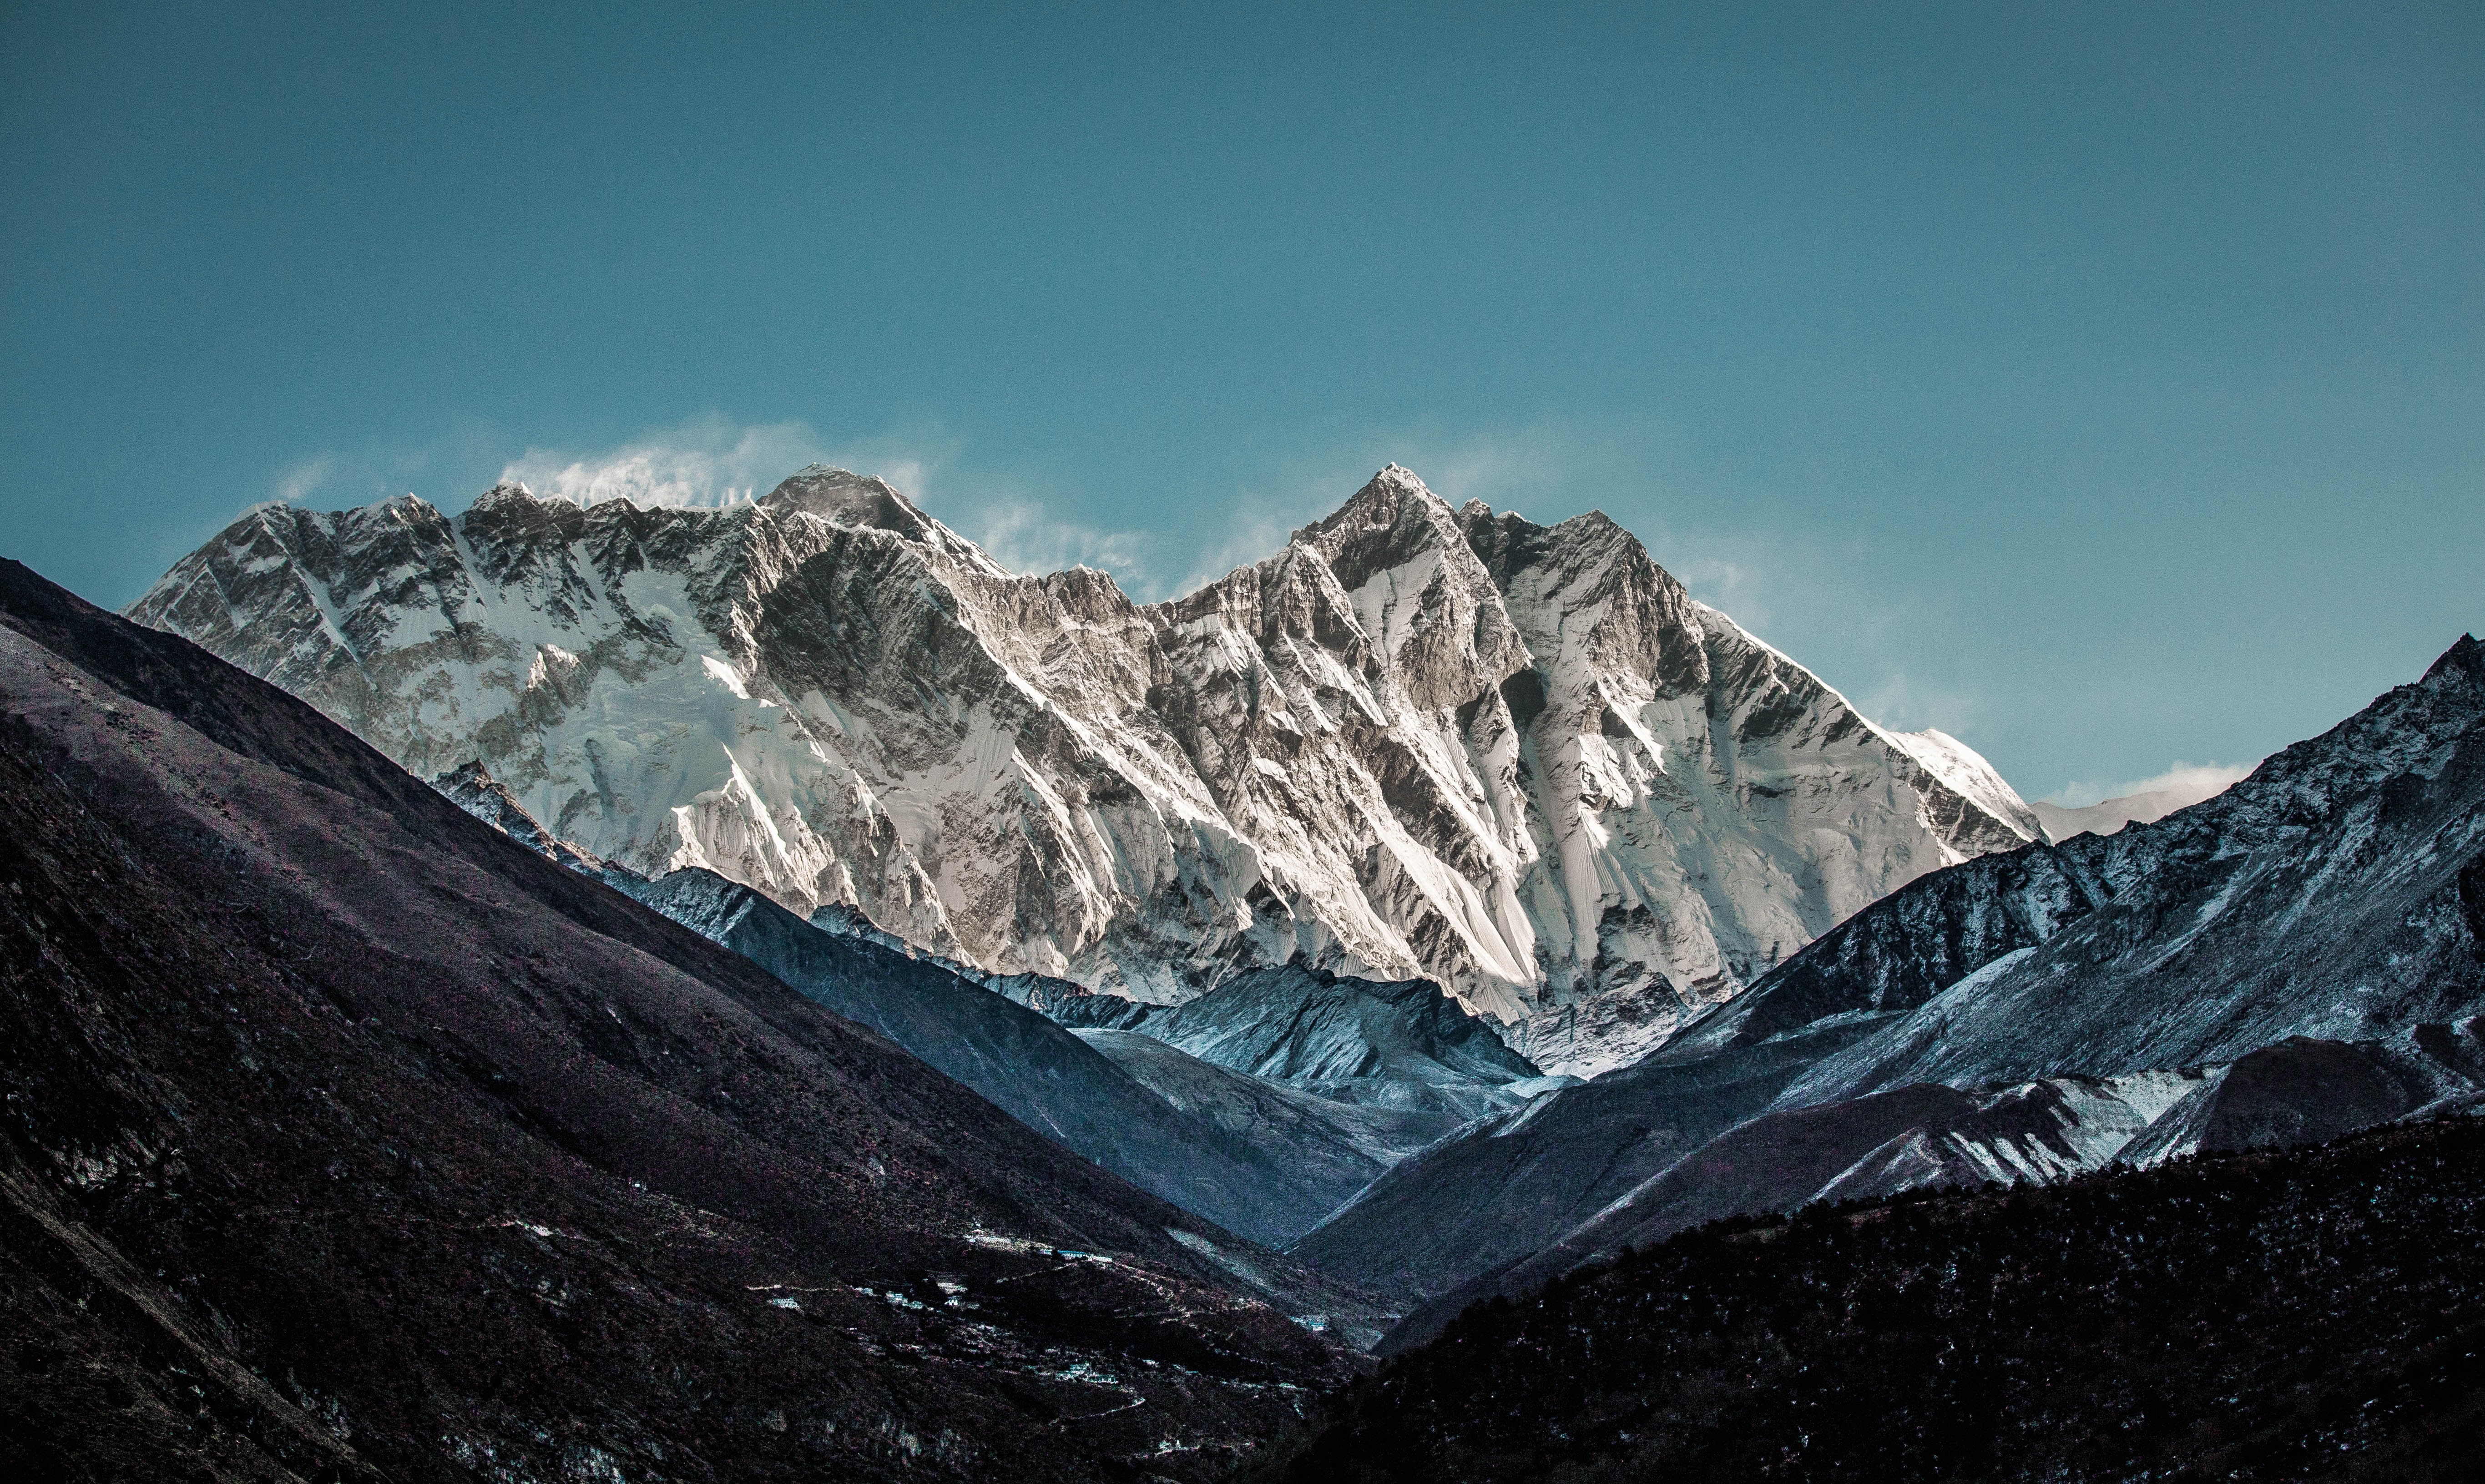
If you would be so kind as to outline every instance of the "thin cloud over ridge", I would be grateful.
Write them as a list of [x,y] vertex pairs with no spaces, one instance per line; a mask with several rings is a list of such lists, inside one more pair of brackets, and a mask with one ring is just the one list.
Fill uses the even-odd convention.
[[[1154,595],[1155,587],[1146,554],[1155,541],[1147,532],[1099,529],[1056,515],[1044,501],[1028,498],[1001,498],[981,506],[973,514],[964,516],[970,537],[998,563],[1022,575],[1043,575],[1079,565],[1105,571],[1143,599]],[[905,490],[904,481],[892,478],[890,481]]]
[[2040,802],[2069,809],[2086,808],[2105,801],[2148,793],[2171,793],[2180,800],[2171,808],[2183,808],[2209,799],[2249,775],[2257,765],[2257,761],[2237,764],[2211,763],[2196,764],[2178,760],[2165,772],[2146,778],[2113,783],[2096,784],[2073,781]]
[[504,468],[500,479],[523,482],[537,496],[567,499],[586,506],[618,498],[648,508],[719,508],[757,499],[797,469],[826,459],[823,442],[809,425],[797,421],[747,426],[711,417],[655,432],[602,453],[583,455],[546,448],[531,448]]
[[279,479],[273,498],[276,502],[288,505],[297,504],[327,481],[336,462],[332,456],[323,454],[301,461],[290,468]]
[[[439,445],[349,456],[325,451],[282,470],[271,493],[289,504],[379,480],[384,487],[364,499],[411,488],[457,509],[491,481],[472,475],[441,489],[442,465],[499,470],[540,495],[590,505],[621,497],[644,507],[718,508],[756,499],[807,463],[829,463],[885,479],[1013,571],[1035,576],[1081,565],[1106,572],[1140,604],[1178,598],[1283,551],[1291,532],[1332,511],[1386,462],[1407,466],[1455,508],[1471,498],[1549,525],[1596,507],[1618,507],[1659,563],[1751,633],[1796,640],[1790,650],[1884,725],[1906,731],[1935,727],[1984,752],[2011,727],[1994,699],[1903,661],[1921,618],[1904,595],[1877,588],[1860,604],[1850,580],[1866,555],[1816,531],[1792,538],[1784,528],[1720,531],[1699,513],[1714,493],[1652,489],[1619,457],[1630,436],[1608,429],[1551,421],[1451,437],[1424,428],[1369,429],[1284,458],[1273,468],[1233,478],[1203,469],[1162,492],[1167,506],[1190,512],[1188,529],[1122,528],[1079,519],[1075,488],[1057,498],[1034,492],[1027,478],[969,456],[965,441],[933,426],[833,439],[806,420],[750,424],[713,413],[640,431],[602,449],[534,444],[514,458],[491,451],[492,429],[476,427]],[[2044,801],[2068,808],[2148,790],[2206,798],[2250,768],[2210,762],[2119,783],[2068,782]],[[1839,608],[1845,632],[1877,641],[1841,662],[1799,641],[1826,606]]]
[[[1412,470],[1454,507],[1478,497],[1499,511],[1520,510],[1548,524],[1617,499],[1627,508],[1637,494],[1616,455],[1625,439],[1611,431],[1549,422],[1461,437],[1406,428],[1367,432],[1288,460],[1269,478],[1225,488],[1167,491],[1168,498],[1222,511],[1178,545],[1158,530],[1105,527],[1078,519],[1004,472],[961,472],[961,445],[934,428],[833,441],[805,420],[750,425],[713,414],[640,433],[599,452],[535,445],[504,465],[501,477],[523,481],[538,495],[592,504],[621,497],[641,506],[717,508],[756,499],[806,463],[830,463],[885,479],[1013,571],[1035,576],[1081,565],[1107,572],[1136,602],[1181,597],[1283,550],[1292,531],[1333,510],[1381,466],[1393,460]],[[1659,562],[1741,625],[1763,636],[1806,605],[1831,562],[1825,552],[1789,550],[1782,535],[1694,533],[1642,513],[1640,536]],[[1989,701],[1971,691],[1888,665],[1857,674],[1828,674],[1880,722],[1905,730],[1935,727],[1977,745],[1990,740]],[[1849,613],[1846,621],[1875,630],[1903,630],[1907,620],[1899,612]],[[286,493],[318,482],[329,462],[319,458],[287,475]],[[2074,781],[2057,797],[2119,796]]]
[[1103,529],[1062,516],[1042,499],[1009,491],[982,494],[935,486],[951,458],[935,436],[869,438],[836,447],[804,420],[747,426],[712,416],[642,434],[593,453],[534,446],[505,464],[499,478],[523,483],[537,496],[591,505],[620,498],[644,508],[720,508],[759,499],[789,476],[810,464],[829,464],[885,480],[943,522],[964,532],[997,561],[1014,571],[1037,576],[1081,564],[1106,571],[1148,597],[1160,587],[1148,558],[1155,538],[1147,532]]

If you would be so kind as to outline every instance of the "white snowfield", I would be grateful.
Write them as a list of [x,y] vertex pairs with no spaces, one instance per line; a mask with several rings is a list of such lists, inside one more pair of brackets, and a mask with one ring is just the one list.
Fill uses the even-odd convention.
[[1547,529],[1473,503],[1457,511],[1394,464],[1276,555],[1174,602],[1139,607],[1098,571],[1015,576],[881,481],[814,465],[758,502],[713,511],[549,501],[504,483],[454,518],[411,496],[341,513],[260,508],[181,561],[129,611],[303,697],[423,778],[479,759],[554,835],[642,874],[702,865],[804,913],[841,904],[909,942],[998,974],[1041,972],[1157,1003],[1186,1001],[1236,971],[1293,960],[1378,979],[1433,976],[1546,1071],[1589,1075],[1631,1059],[1693,1008],[1728,997],[1855,910],[1928,870],[2039,837],[2037,816],[1973,751],[1943,735],[1884,732],[1801,667],[1691,598],[1626,531],[1594,512]]

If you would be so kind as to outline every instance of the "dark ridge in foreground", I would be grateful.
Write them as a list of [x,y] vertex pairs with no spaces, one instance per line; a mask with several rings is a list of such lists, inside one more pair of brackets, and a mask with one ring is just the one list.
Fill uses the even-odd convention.
[[0,1478],[107,1481],[911,1479],[1211,1477],[1297,1413],[1296,1399],[1349,1374],[1346,1360],[1270,1303],[1289,1265],[1052,1144],[873,1031],[813,1004],[745,958],[511,841],[296,701],[177,638],[137,628],[0,562]]
[[1261,1476],[1299,1481],[1710,1479],[2471,1479],[2485,1441],[2485,1122],[2458,1117],[2371,1132],[2315,1149],[2206,1157],[2139,1173],[2122,1170],[2052,1186],[1939,1194],[1718,1223],[1555,1282],[1531,1299],[1474,1306],[1442,1334],[1347,1392],[1315,1442]]

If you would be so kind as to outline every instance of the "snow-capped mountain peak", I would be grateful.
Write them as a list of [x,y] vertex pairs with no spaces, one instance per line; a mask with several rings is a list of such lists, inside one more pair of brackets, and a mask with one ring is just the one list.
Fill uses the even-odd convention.
[[2036,835],[2025,804],[1961,745],[1882,732],[1816,678],[1692,599],[1628,533],[1599,513],[1543,527],[1474,502],[1458,511],[1394,464],[1275,554],[1179,599],[1141,608],[1101,572],[1015,576],[881,479],[815,465],[755,503],[710,510],[541,499],[507,481],[453,518],[412,497],[328,515],[283,508],[247,514],[178,565],[130,610],[302,695],[424,777],[478,759],[547,830],[639,872],[701,865],[795,908],[852,908],[897,936],[994,973],[1044,972],[1161,1003],[1184,1001],[1243,969],[1293,962],[1379,978],[1434,977],[1549,1071],[1596,1071],[1767,969],[1865,903],[1930,868]]
[[890,531],[920,540],[933,522],[896,488],[880,479],[823,464],[811,464],[789,477],[765,497],[763,504],[806,510],[843,525],[862,525]]

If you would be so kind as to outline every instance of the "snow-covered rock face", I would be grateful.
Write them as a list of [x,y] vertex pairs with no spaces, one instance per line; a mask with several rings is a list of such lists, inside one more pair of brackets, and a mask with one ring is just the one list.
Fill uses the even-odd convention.
[[476,818],[493,826],[530,851],[581,873],[601,878],[613,866],[542,830],[505,787],[499,783],[479,762],[471,762],[431,781],[434,788]]
[[1724,1000],[1833,925],[1898,886],[1935,868],[2037,838],[2035,815],[1977,754],[1939,732],[1898,736],[1877,728],[1811,673],[1689,595],[1628,533],[1597,512],[1546,529],[1470,502],[1460,517],[1536,663],[1503,685],[1495,724],[1514,730],[1482,738],[1527,793],[1532,850],[1516,891],[1540,928],[1552,1013],[1534,1016],[1514,1042],[1542,1065],[1598,1070],[1628,1061],[1674,1029],[1677,1008]]
[[1943,736],[1884,733],[1811,674],[1693,600],[1628,535],[1598,514],[1545,529],[1474,504],[1457,512],[1395,465],[1276,555],[1182,599],[1142,609],[1096,571],[1014,576],[881,481],[813,466],[758,503],[719,510],[581,507],[503,484],[453,518],[410,496],[344,513],[258,509],[181,562],[130,611],[308,699],[422,777],[478,760],[554,835],[642,874],[704,866],[805,913],[845,906],[912,943],[997,974],[1048,973],[1155,1003],[1180,1003],[1240,969],[1295,961],[1377,979],[1432,976],[1549,1071],[1597,1072],[1660,1039],[1684,1010],[1726,997],[1869,901],[1929,869],[2036,836],[2034,816],[1973,754]]

